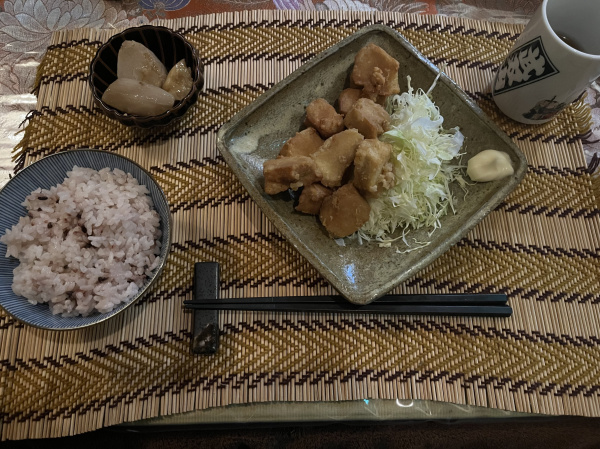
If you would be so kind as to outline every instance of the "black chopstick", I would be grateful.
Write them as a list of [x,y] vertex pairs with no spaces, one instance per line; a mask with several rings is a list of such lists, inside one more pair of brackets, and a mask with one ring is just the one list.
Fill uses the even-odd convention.
[[[503,305],[507,303],[507,296],[504,294],[425,294],[403,295],[394,295],[390,294],[381,297],[371,304],[429,304],[452,305]],[[205,299],[184,301],[184,304],[191,304],[213,302],[216,304],[236,304],[246,302],[251,302],[254,304],[287,304],[291,303],[306,304],[334,304],[342,306],[355,307],[367,307],[357,305],[350,303],[342,297],[337,295],[321,295],[317,296],[296,296],[233,298],[225,298],[209,300]]]
[[344,297],[335,295],[324,296],[259,297],[249,298],[219,298],[219,264],[214,262],[199,262],[194,264],[194,275],[193,300],[184,301],[185,308],[193,310],[193,332],[190,349],[192,353],[207,355],[216,353],[219,346],[219,310],[235,310],[281,312],[353,313],[360,314],[376,313],[385,314],[457,316],[507,317],[512,315],[512,308],[507,305],[507,296],[503,294],[452,294],[386,295],[369,304],[361,306],[350,303]]
[[279,297],[235,298],[193,300],[184,302],[185,307],[196,310],[235,310],[258,311],[287,312],[316,312],[357,313],[361,314],[370,313],[421,315],[470,316],[491,316],[504,317],[512,315],[512,308],[507,305],[507,296],[503,294],[453,294],[449,295],[386,295],[369,304],[361,306],[350,303],[340,296]]

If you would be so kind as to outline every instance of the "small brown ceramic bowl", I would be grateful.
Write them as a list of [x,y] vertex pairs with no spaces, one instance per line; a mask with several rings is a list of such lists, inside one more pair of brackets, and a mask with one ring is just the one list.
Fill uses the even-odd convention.
[[[197,101],[198,95],[203,86],[204,80],[204,67],[197,51],[182,35],[168,28],[157,26],[146,25],[140,27],[130,28],[112,37],[103,45],[99,49],[90,65],[89,83],[97,106],[108,116],[118,121],[124,125],[145,128],[164,126],[179,118]],[[152,116],[143,116],[124,113],[108,105],[102,101],[102,97],[107,87],[117,79],[117,60],[119,49],[125,40],[134,40],[144,45],[153,52],[163,63],[168,71],[181,59],[185,59],[187,66],[191,68],[193,86],[185,98],[176,102],[172,108],[163,114]]]

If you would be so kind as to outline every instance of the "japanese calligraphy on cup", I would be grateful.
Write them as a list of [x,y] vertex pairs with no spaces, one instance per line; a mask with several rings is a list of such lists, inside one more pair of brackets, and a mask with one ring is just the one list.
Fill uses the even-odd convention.
[[495,103],[504,114],[517,121],[529,124],[539,124],[547,122],[568,105],[580,97],[587,87],[600,76],[600,2],[587,0],[544,0],[516,42],[505,60],[497,72],[492,87],[492,93]]

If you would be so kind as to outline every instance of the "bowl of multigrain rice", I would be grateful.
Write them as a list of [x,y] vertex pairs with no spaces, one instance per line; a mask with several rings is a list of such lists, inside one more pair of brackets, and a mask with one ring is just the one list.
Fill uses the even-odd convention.
[[53,330],[70,330],[83,328],[103,322],[122,312],[145,295],[163,270],[170,247],[171,220],[167,199],[162,189],[145,169],[126,157],[100,150],[78,149],[50,155],[28,166],[11,179],[0,192],[0,275],[0,306],[12,317],[34,327]]

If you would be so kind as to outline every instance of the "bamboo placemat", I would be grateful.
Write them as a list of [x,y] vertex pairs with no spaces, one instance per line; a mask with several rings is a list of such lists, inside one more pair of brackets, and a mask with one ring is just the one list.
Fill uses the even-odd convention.
[[[508,51],[521,27],[440,17],[378,13],[257,11],[237,14],[211,15],[164,23],[185,33],[206,59],[206,86],[197,104],[181,122],[164,130],[139,131],[122,126],[95,111],[86,79],[88,65],[96,50],[114,31],[82,30],[57,32],[38,71],[38,107],[29,114],[22,142],[14,154],[19,167],[48,154],[77,147],[95,147],[132,157],[152,173],[165,190],[171,204],[174,228],[172,252],[159,285],[141,302],[113,320],[90,329],[62,334],[29,328],[0,313],[0,404],[2,439],[36,438],[73,434],[128,421],[225,405],[277,401],[334,401],[407,398],[454,402],[523,412],[600,416],[600,218],[580,142],[589,125],[590,112],[582,103],[571,107],[550,123],[537,127],[520,126],[500,116],[488,93],[493,71]],[[194,262],[217,261],[221,264],[222,297],[333,293],[316,271],[283,239],[255,206],[216,150],[215,131],[237,111],[315,55],[357,29],[375,22],[385,23],[401,32],[435,63],[445,63],[447,71],[520,146],[529,160],[529,173],[514,193],[456,246],[396,290],[400,293],[457,292],[507,292],[515,314],[510,319],[250,313],[221,313],[221,350],[215,357],[190,355],[191,314],[182,309],[182,301],[190,298]]]

